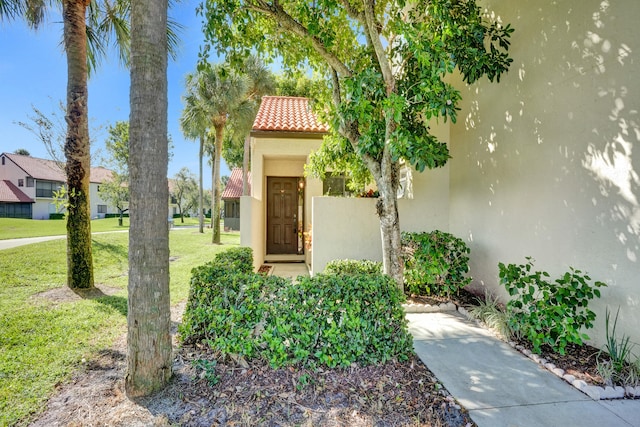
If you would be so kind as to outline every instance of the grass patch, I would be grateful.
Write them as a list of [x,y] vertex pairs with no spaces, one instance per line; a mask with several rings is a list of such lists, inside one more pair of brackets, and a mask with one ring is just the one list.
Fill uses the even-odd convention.
[[[66,220],[36,220],[8,218],[0,218],[0,240],[33,237],[60,235],[66,235]],[[109,218],[107,219],[97,219],[91,221],[91,230],[93,233],[98,232],[115,231],[128,230],[129,226],[129,218],[124,218],[122,227],[118,226],[118,218]]]
[[[54,391],[56,384],[66,381],[74,370],[80,366],[83,358],[90,360],[99,350],[111,347],[115,339],[126,331],[126,309],[128,261],[128,233],[93,235],[94,274],[96,283],[114,289],[114,295],[75,299],[70,301],[52,301],[36,295],[66,286],[66,242],[61,239],[0,251],[0,425],[26,425],[38,411],[43,409],[43,404]],[[239,235],[222,234],[223,245],[212,245],[210,233],[200,234],[194,229],[170,233],[171,275],[170,287],[172,305],[187,298],[191,269],[212,259],[214,254],[239,243]],[[33,223],[54,221],[28,221]]]

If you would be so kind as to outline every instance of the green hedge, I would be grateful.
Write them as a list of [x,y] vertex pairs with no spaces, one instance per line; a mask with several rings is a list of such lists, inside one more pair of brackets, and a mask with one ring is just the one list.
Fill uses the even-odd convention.
[[324,272],[327,274],[345,274],[349,275],[358,274],[382,274],[382,263],[368,260],[357,260],[345,259],[343,260],[334,260],[329,262],[326,266]]
[[353,363],[365,365],[383,363],[393,358],[405,360],[412,351],[412,339],[407,329],[407,324],[401,304],[404,300],[404,296],[389,276],[364,274],[348,275],[321,275],[303,278],[295,285],[289,284],[281,289],[274,301],[274,310],[267,322],[263,336],[268,347],[265,356],[272,366],[295,364],[314,367],[320,365],[331,367],[346,367]]
[[61,220],[65,218],[65,214],[63,213],[50,213],[49,215],[49,219],[52,220]]
[[412,353],[412,342],[401,305],[405,298],[391,279],[383,275],[357,274],[350,275],[334,274],[318,275],[312,278],[302,278],[296,283],[274,276],[262,276],[245,270],[252,257],[247,247],[220,253],[212,262],[193,269],[189,297],[182,325],[179,329],[182,340],[188,344],[200,342],[224,356],[259,357],[267,361],[275,368],[287,365],[345,367],[353,363],[367,364],[382,363],[393,358],[404,360]]
[[[117,213],[108,213],[104,215],[105,220],[107,218],[119,218],[121,214]],[[129,213],[123,213],[122,217],[124,218],[128,218],[129,217]]]

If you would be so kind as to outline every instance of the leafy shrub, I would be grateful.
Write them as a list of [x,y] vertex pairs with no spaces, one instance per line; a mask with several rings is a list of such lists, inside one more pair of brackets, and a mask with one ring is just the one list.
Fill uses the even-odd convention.
[[253,271],[253,260],[252,249],[248,247],[233,247],[222,252],[217,253],[214,258],[213,263],[218,266],[234,271],[242,273],[249,273]]
[[334,260],[329,262],[326,266],[324,272],[326,274],[343,274],[347,275],[360,274],[382,274],[382,263],[368,260],[355,260],[345,259],[343,260]]
[[521,265],[499,263],[499,275],[501,283],[514,298],[507,303],[507,309],[515,314],[510,317],[510,326],[532,344],[534,352],[539,353],[541,345],[546,344],[563,356],[567,343],[582,345],[584,340],[588,340],[589,336],[581,332],[581,328],[591,328],[596,316],[594,312],[588,309],[588,302],[595,297],[600,297],[600,292],[597,288],[607,285],[596,280],[593,285],[589,285],[590,277],[580,271],[572,268],[559,278],[552,282],[546,279],[550,277],[547,272],[532,271],[533,264],[531,258],[527,257],[527,264]]
[[[242,284],[240,276],[249,276],[253,268],[253,258],[251,248],[233,247],[217,254],[212,261],[192,269],[189,294],[184,316],[180,329],[180,333],[184,342],[193,342],[210,338],[209,324],[221,313],[216,311],[222,303],[222,310],[229,310],[229,301],[233,301],[237,306],[242,305],[243,301],[238,296],[247,294],[245,290],[241,290]],[[250,282],[249,278],[244,278]]]
[[404,296],[389,276],[360,274],[352,275],[319,274],[311,278],[302,278],[297,284],[285,287],[275,300],[274,312],[268,321],[263,335],[267,346],[264,357],[275,367],[292,364],[299,364],[312,367],[320,365],[345,367],[355,362],[365,364],[383,363],[394,357],[404,361],[412,351],[412,339],[407,330],[405,316],[401,306]]
[[348,366],[354,362],[363,364],[382,363],[392,358],[405,360],[412,351],[412,339],[407,330],[406,322],[401,304],[405,297],[388,276],[364,274],[344,275],[332,274],[300,279],[295,285],[282,278],[243,272],[236,268],[229,268],[237,259],[233,256],[219,256],[211,262],[193,269],[189,297],[183,321],[179,328],[182,340],[187,343],[203,342],[224,356],[241,357],[262,357],[275,367],[290,365],[315,366]]
[[50,213],[49,215],[49,219],[52,220],[61,220],[65,218],[65,213]]
[[189,297],[182,324],[178,330],[185,343],[204,342],[212,349],[226,355],[245,357],[254,357],[259,347],[260,331],[269,311],[274,290],[286,285],[285,279],[274,276],[265,277],[261,275],[236,271],[216,265],[215,261],[208,265],[195,268],[192,273],[192,279]]
[[427,295],[432,294],[444,296],[449,296],[470,283],[471,278],[465,276],[469,270],[468,263],[470,250],[463,240],[447,233],[436,230],[429,233],[402,233],[402,250],[405,270],[404,277],[407,291],[412,294]]

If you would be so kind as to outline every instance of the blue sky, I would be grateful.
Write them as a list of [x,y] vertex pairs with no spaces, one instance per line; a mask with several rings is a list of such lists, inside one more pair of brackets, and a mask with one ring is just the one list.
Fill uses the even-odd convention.
[[[27,149],[33,157],[49,158],[45,148],[35,135],[14,122],[27,121],[27,117],[32,115],[32,105],[46,113],[59,112],[58,103],[66,99],[66,59],[60,43],[62,38],[62,25],[59,14],[51,14],[38,31],[30,30],[22,21],[0,22],[0,116],[0,152],[12,152],[19,148]],[[184,28],[180,35],[181,42],[177,61],[170,61],[168,70],[169,98],[169,132],[173,141],[173,157],[169,165],[169,177],[173,176],[183,167],[187,167],[197,176],[198,170],[198,146],[196,142],[187,140],[183,137],[179,126],[185,75],[195,70],[203,37],[201,29],[201,17],[196,16],[195,10],[199,0],[182,0],[170,13]],[[92,153],[99,149],[106,155],[103,148],[106,135],[106,127],[118,121],[127,121],[129,116],[129,71],[119,64],[116,55],[104,59],[100,67],[89,80],[89,102],[90,130],[99,125],[105,128],[97,135],[92,135]],[[206,188],[211,188],[211,171],[205,161],[204,182]],[[230,175],[227,166],[223,165],[220,175]]]

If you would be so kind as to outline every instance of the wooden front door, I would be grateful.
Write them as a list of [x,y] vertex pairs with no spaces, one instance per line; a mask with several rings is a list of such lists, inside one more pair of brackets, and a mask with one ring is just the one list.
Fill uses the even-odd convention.
[[297,228],[298,196],[298,179],[287,177],[267,177],[267,254],[297,254],[298,250]]

